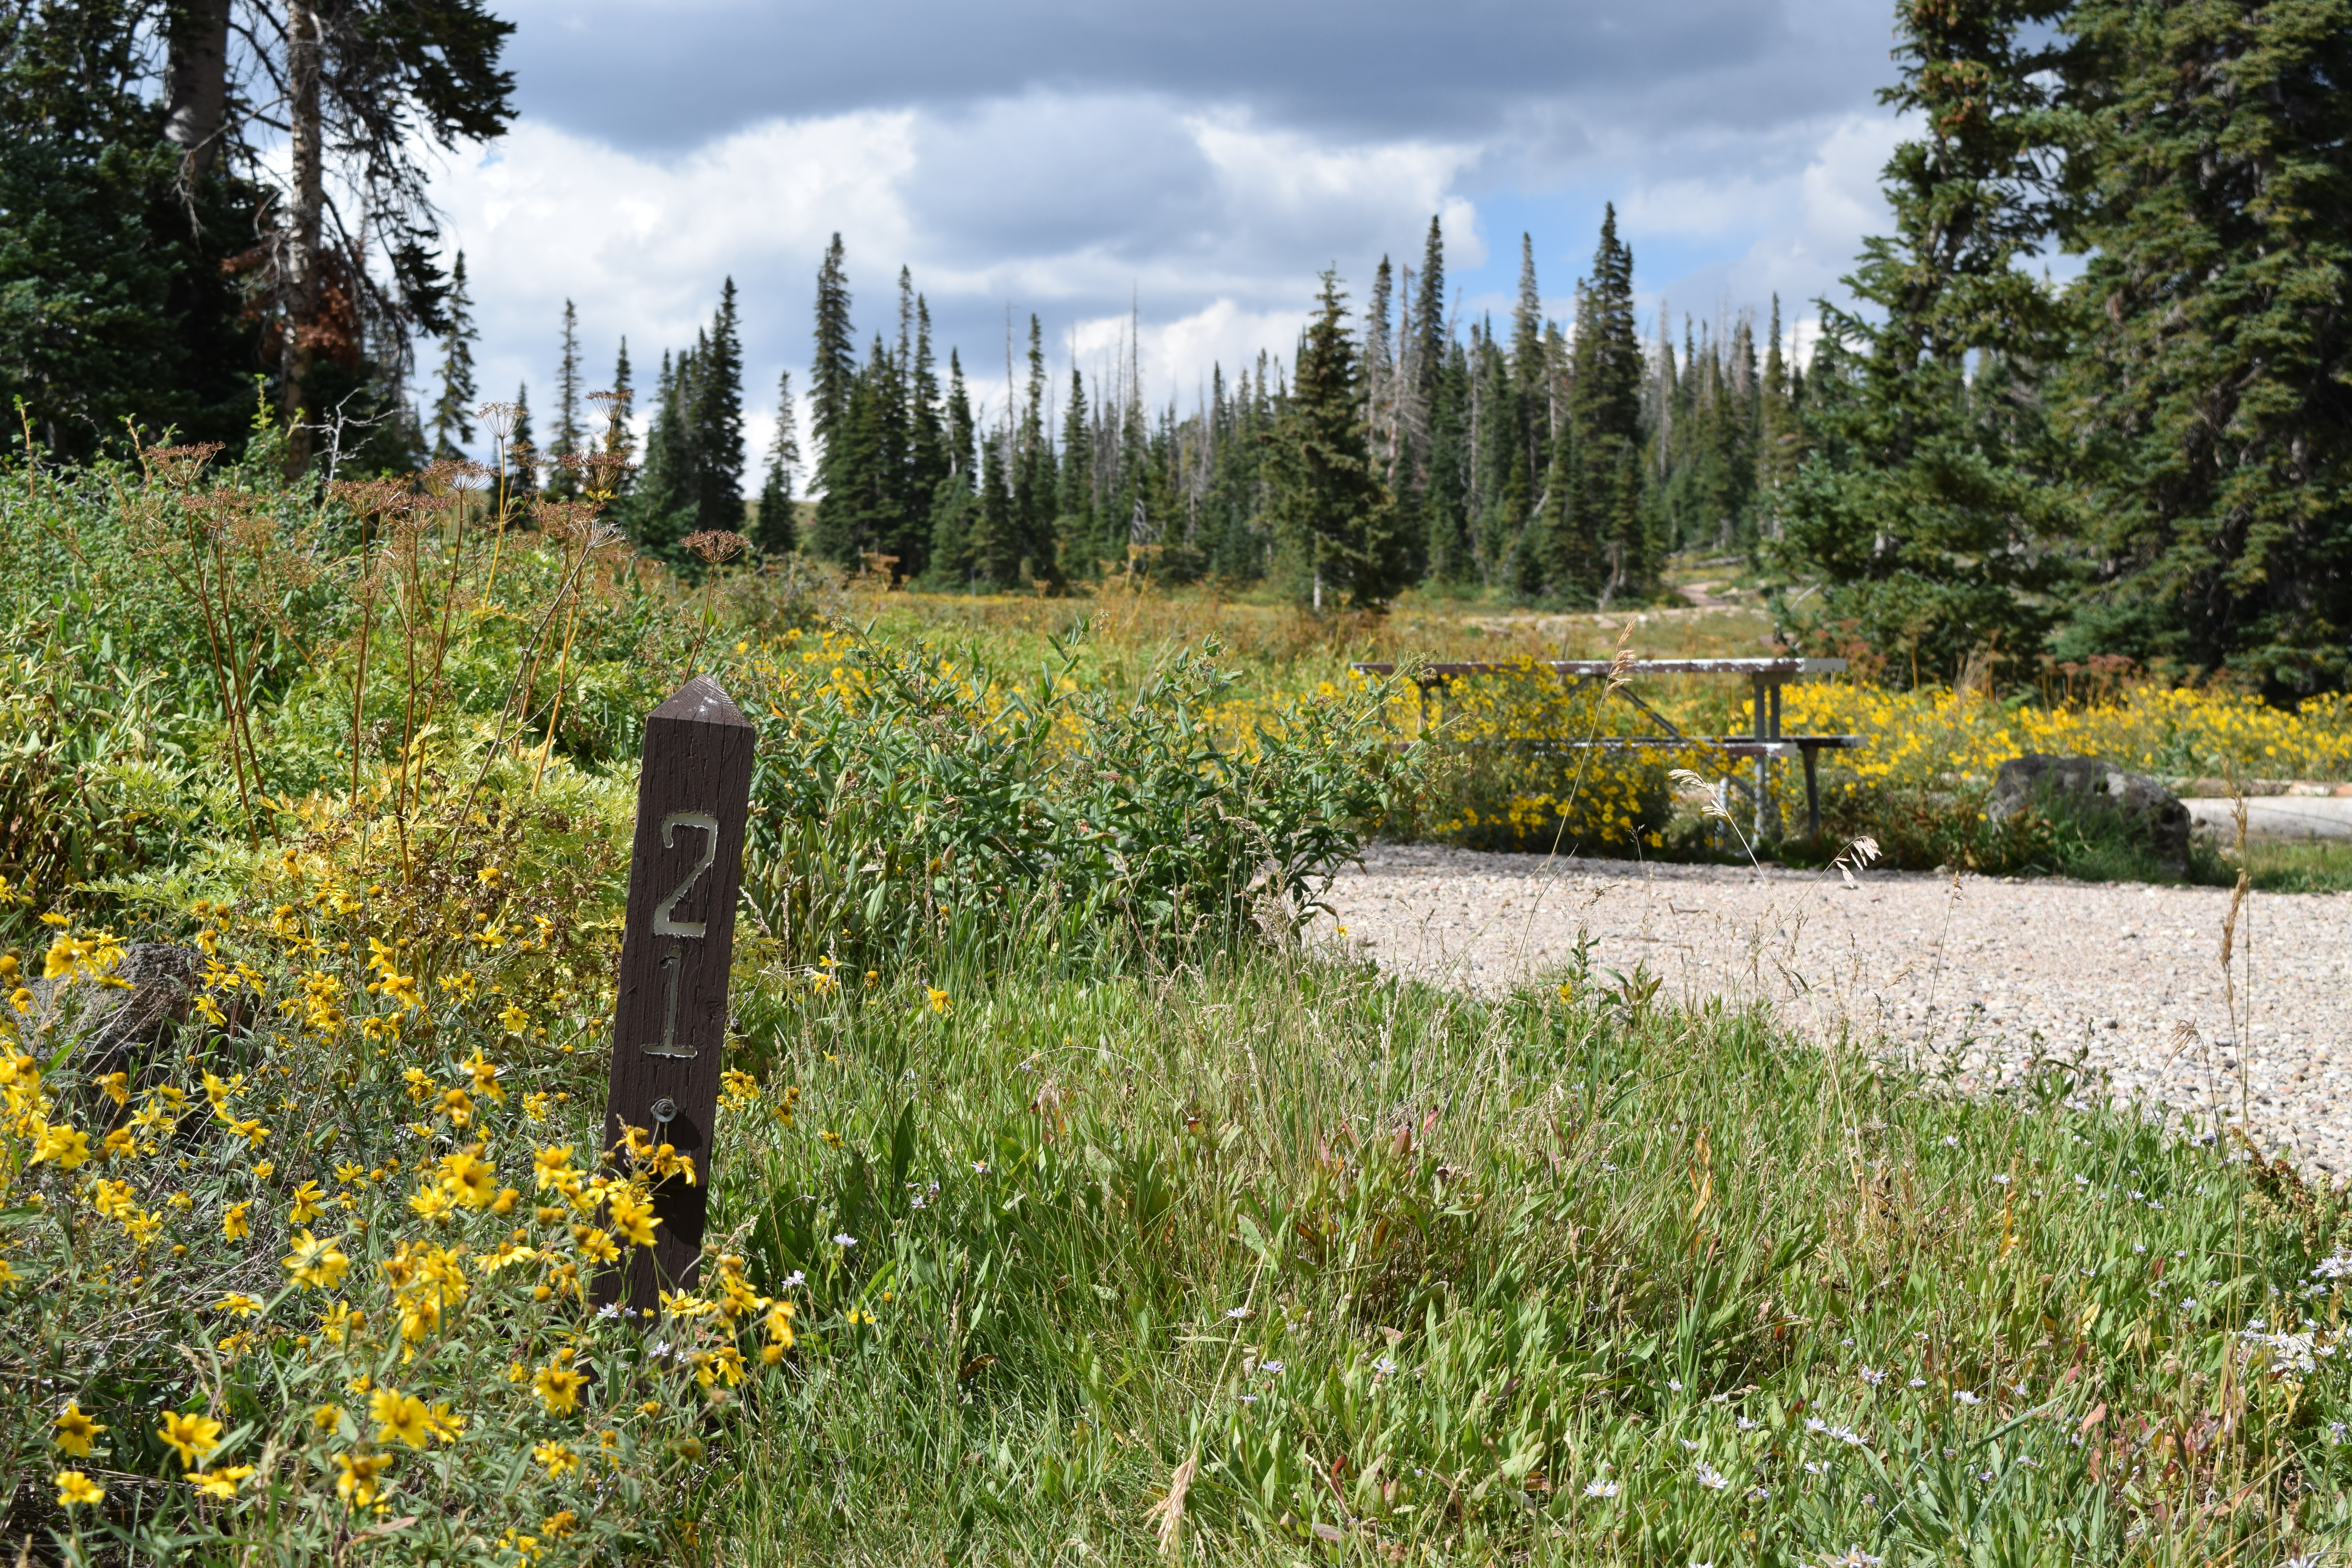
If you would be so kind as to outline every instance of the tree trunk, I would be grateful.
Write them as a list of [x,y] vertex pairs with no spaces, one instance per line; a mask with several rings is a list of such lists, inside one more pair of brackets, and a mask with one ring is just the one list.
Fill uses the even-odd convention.
[[229,0],[183,0],[171,14],[164,81],[166,141],[184,152],[183,178],[190,182],[211,170],[225,121]]
[[287,61],[290,105],[289,206],[283,222],[283,328],[280,367],[280,412],[289,435],[289,469],[298,475],[309,469],[312,447],[306,386],[314,358],[319,296],[319,267],[323,209],[323,128],[321,104],[322,20],[308,0],[288,0]]

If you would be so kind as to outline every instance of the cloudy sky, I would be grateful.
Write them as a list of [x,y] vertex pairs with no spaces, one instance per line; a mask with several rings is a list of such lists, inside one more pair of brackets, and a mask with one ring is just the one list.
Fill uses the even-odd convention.
[[509,137],[447,161],[436,192],[472,276],[486,397],[528,381],[543,427],[564,300],[576,301],[592,386],[604,387],[624,333],[645,386],[664,348],[689,342],[730,274],[740,288],[755,452],[768,438],[778,372],[806,380],[814,272],[829,235],[843,235],[860,336],[893,326],[902,262],[982,392],[1002,398],[1006,314],[1041,317],[1055,371],[1106,365],[1133,307],[1149,395],[1190,403],[1209,367],[1289,351],[1322,268],[1334,265],[1360,300],[1382,254],[1416,264],[1431,215],[1444,220],[1449,276],[1465,314],[1507,310],[1527,232],[1548,306],[1561,315],[1591,253],[1603,203],[1615,202],[1646,309],[1705,316],[1782,298],[1792,321],[1848,268],[1859,238],[1883,223],[1875,179],[1898,130],[1874,93],[1890,76],[1891,0],[1469,0],[1408,5],[1391,0],[1201,0],[1175,8],[1129,3],[751,0],[508,0],[520,114]]

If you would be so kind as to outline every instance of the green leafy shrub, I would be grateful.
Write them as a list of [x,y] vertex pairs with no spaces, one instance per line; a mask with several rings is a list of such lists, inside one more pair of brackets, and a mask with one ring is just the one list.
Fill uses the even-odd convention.
[[1129,699],[1077,686],[1068,649],[1027,684],[1014,687],[978,662],[954,660],[922,644],[898,648],[837,628],[777,639],[747,664],[744,694],[761,728],[745,888],[748,903],[790,964],[867,963],[923,950],[992,951],[1013,933],[1072,952],[1151,947],[1171,954],[1288,934],[1304,916],[1320,883],[1412,788],[1415,760],[1391,748],[1375,692],[1352,692],[1301,700],[1234,741],[1212,721],[1233,681],[1210,649],[1175,655]]

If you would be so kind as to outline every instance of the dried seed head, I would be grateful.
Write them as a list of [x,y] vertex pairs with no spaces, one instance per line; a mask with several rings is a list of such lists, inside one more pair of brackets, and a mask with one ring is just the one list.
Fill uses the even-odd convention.
[[750,549],[750,542],[744,535],[729,531],[703,530],[688,534],[683,542],[686,548],[708,564],[715,564],[733,558]]

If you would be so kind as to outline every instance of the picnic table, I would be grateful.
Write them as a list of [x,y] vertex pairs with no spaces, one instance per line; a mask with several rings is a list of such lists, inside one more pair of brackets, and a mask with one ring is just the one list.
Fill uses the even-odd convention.
[[[1761,837],[1770,787],[1769,768],[1773,760],[1793,754],[1801,758],[1805,778],[1809,836],[1819,838],[1820,816],[1817,755],[1821,751],[1858,748],[1867,737],[1851,734],[1784,734],[1781,726],[1781,688],[1787,680],[1805,676],[1843,672],[1848,667],[1845,658],[1735,658],[1634,660],[1622,666],[1611,660],[1536,661],[1531,668],[1549,671],[1574,687],[1620,672],[1634,675],[1745,675],[1753,681],[1754,695],[1753,733],[1745,735],[1689,736],[1621,681],[1612,690],[1660,726],[1664,733],[1543,742],[1544,747],[1625,749],[1700,746],[1719,750],[1732,759],[1753,759],[1757,773],[1753,788],[1756,834]],[[1445,689],[1457,679],[1521,671],[1531,667],[1517,661],[1429,662],[1413,667],[1425,732],[1429,728],[1428,710],[1433,694],[1442,709]],[[1349,668],[1366,675],[1389,676],[1398,668],[1393,662],[1358,662]]]

